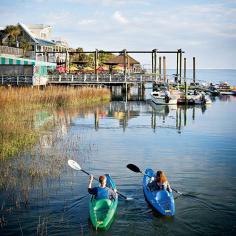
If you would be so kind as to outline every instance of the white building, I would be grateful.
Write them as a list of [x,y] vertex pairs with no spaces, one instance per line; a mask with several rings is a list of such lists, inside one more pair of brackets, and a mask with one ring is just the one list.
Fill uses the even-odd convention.
[[[22,29],[22,33],[25,38],[30,42],[32,47],[27,56],[32,59],[51,62],[62,62],[69,58],[66,58],[66,53],[46,53],[49,52],[66,52],[69,47],[68,48],[68,43],[64,41],[61,39],[57,40],[53,40],[51,34],[52,36],[52,27],[48,25],[40,24],[26,25],[22,23],[19,23],[20,28]],[[41,53],[35,53],[37,52],[43,52]]]

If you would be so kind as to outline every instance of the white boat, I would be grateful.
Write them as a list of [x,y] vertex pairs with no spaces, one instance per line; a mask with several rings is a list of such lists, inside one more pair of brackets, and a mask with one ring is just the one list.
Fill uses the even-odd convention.
[[207,96],[203,93],[199,93],[196,91],[189,91],[188,94],[188,99],[193,100],[193,103],[197,105],[205,104],[209,104],[212,103],[210,99],[206,97]]
[[168,96],[166,92],[162,91],[155,91],[151,93],[151,99],[155,104],[160,105],[176,105],[177,103],[177,97],[173,95],[168,94]]
[[218,92],[222,95],[235,95],[235,93],[233,91],[221,90]]
[[232,91],[231,86],[226,82],[222,82],[218,85],[217,86],[218,90],[221,95],[235,95],[234,91]]

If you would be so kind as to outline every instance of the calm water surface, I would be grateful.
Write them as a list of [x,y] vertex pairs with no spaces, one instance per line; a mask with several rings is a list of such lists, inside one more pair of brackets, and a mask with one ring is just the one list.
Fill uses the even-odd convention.
[[[149,101],[141,102],[112,102],[108,105],[96,107],[84,112],[62,110],[54,114],[61,126],[57,130],[46,133],[32,153],[26,153],[20,157],[2,164],[1,168],[11,165],[15,176],[6,180],[12,186],[0,190],[0,235],[7,235],[141,235],[236,235],[236,132],[236,96],[216,97],[211,105],[190,107],[178,106],[154,106]],[[105,232],[97,232],[93,230],[89,221],[88,195],[87,190],[88,176],[67,166],[67,158],[71,158],[79,162],[84,169],[96,176],[109,172],[116,182],[120,192],[127,196],[133,197],[134,201],[125,201],[120,199],[116,218],[109,231]],[[161,169],[165,171],[172,186],[186,195],[175,194],[176,212],[175,216],[171,218],[161,216],[152,211],[143,197],[142,184],[142,175],[132,172],[125,167],[129,163],[133,163],[139,166],[141,170],[150,167],[156,170]],[[65,167],[58,177],[31,178],[19,172],[19,167],[23,162],[25,166],[34,164],[38,169],[45,165],[55,170],[60,156]]]

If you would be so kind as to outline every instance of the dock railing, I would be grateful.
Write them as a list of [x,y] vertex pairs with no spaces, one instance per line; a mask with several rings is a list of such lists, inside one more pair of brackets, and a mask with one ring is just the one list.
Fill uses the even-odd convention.
[[23,49],[19,48],[12,47],[6,46],[0,46],[0,54],[13,55],[17,57],[23,57]]
[[98,74],[100,75],[92,74],[68,74],[64,73],[66,74],[57,74],[49,75],[48,80],[49,83],[78,83],[107,83],[138,83],[153,82],[158,80],[156,79],[160,77],[155,76],[155,74],[141,74],[139,73],[127,75],[121,74]]

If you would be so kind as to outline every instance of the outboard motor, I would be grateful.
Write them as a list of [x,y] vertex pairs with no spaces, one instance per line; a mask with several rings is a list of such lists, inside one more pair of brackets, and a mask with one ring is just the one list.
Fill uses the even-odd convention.
[[170,99],[170,97],[166,95],[165,98],[165,103],[169,103]]

